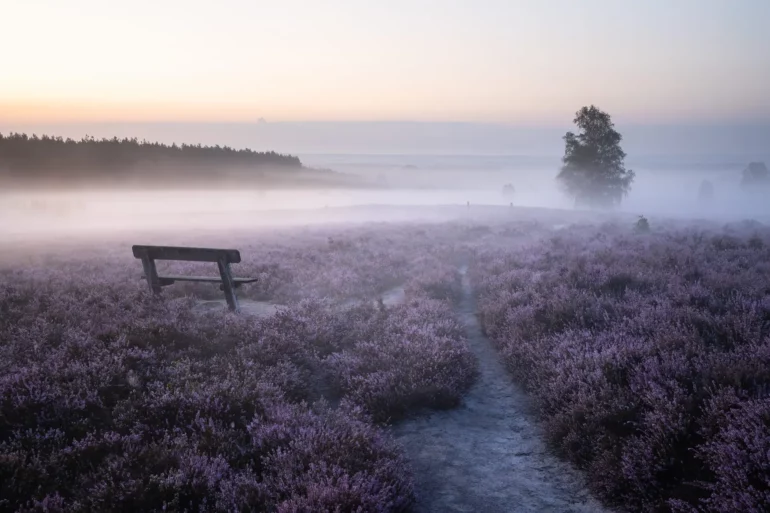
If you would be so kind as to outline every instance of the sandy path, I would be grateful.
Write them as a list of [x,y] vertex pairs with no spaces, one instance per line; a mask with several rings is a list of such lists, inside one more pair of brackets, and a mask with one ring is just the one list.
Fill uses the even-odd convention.
[[[267,301],[258,301],[238,298],[240,312],[249,315],[262,318],[271,316],[287,306]],[[194,313],[205,313],[215,311],[226,311],[228,307],[225,299],[217,299],[215,300],[197,300],[193,310]],[[398,286],[384,292],[381,296],[381,299],[386,306],[394,306],[403,302],[405,298],[405,291],[403,286]],[[361,300],[354,299],[350,299],[339,304],[344,308],[348,308],[358,304]]]
[[548,453],[530,411],[526,395],[514,385],[491,342],[483,335],[475,314],[475,300],[463,268],[464,293],[460,306],[460,314],[473,350],[479,361],[480,378],[464,399],[464,404],[453,410],[435,412],[402,422],[394,427],[394,434],[403,445],[414,469],[418,499],[415,512],[592,512],[605,511],[589,494],[582,483],[580,475],[567,464]]
[[[241,313],[261,318],[268,317],[274,314],[284,307],[280,305],[264,301],[257,301],[239,298],[238,302]],[[225,299],[219,299],[217,300],[198,300],[193,310],[196,313],[204,313],[214,311],[226,311],[228,307]]]

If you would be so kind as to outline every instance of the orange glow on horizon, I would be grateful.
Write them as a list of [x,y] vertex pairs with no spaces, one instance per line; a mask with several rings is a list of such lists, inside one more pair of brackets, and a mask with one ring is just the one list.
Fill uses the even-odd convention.
[[[410,116],[401,110],[341,108],[315,109],[301,105],[291,110],[266,109],[234,103],[130,102],[48,101],[0,101],[0,123],[7,125],[86,123],[257,123],[261,118],[269,122],[457,122],[507,124],[533,126],[551,126],[571,124],[574,113],[582,104],[575,102],[546,110],[534,108],[519,111],[445,112],[440,109],[423,109]],[[644,124],[678,122],[684,113],[690,122],[765,121],[764,112],[748,113],[738,116],[726,106],[714,105],[710,113],[697,109],[682,109],[673,112],[641,106],[626,109],[619,114],[610,106],[609,110],[615,120]],[[606,109],[608,102],[598,104]]]
[[118,103],[75,101],[46,102],[42,101],[32,102],[28,101],[18,102],[6,102],[0,103],[0,119],[9,122],[27,123],[46,122],[56,123],[69,122],[150,122],[176,121],[183,122],[206,121],[255,121],[261,117],[258,112],[247,109],[237,105],[223,105],[215,106],[160,103]]
[[442,108],[415,110],[413,116],[394,110],[389,113],[387,108],[373,109],[364,109],[351,105],[346,108],[314,108],[300,105],[293,109],[267,109],[236,103],[214,103],[150,102],[98,102],[78,100],[72,101],[7,101],[0,101],[0,122],[25,124],[30,123],[137,122],[256,122],[262,118],[270,122],[300,122],[329,121],[333,122],[380,121],[474,122],[539,124],[563,121],[565,112],[569,116],[574,108],[563,112],[555,111],[549,113],[533,108],[527,111],[511,112],[445,112]]

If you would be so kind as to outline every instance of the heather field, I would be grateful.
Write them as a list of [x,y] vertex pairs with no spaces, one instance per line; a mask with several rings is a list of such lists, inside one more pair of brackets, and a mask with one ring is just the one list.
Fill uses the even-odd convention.
[[[770,229],[756,223],[729,225],[652,222],[651,232],[635,232],[633,220],[571,224],[570,218],[507,216],[428,223],[384,223],[235,232],[225,235],[161,236],[36,248],[8,249],[0,264],[0,511],[277,511],[281,512],[495,511],[768,511],[770,505]],[[141,264],[130,255],[132,242],[239,248],[244,261],[234,266],[234,275],[260,278],[238,290],[243,312],[227,313],[216,285],[177,283],[154,298],[141,278]],[[163,263],[160,270],[183,274],[213,274],[206,264]]]
[[563,456],[587,472],[589,486],[609,504],[632,511],[770,512],[770,282],[770,229],[752,222],[712,229],[675,226],[641,235],[619,226],[576,226],[527,249],[480,248],[474,259],[473,274],[479,301],[479,315],[485,332],[495,342],[513,377],[533,397],[549,443]]

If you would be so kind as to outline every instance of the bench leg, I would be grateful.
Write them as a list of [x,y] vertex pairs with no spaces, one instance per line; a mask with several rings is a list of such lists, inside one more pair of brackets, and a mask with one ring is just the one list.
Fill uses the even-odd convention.
[[145,276],[148,283],[150,289],[153,293],[158,294],[161,292],[161,286],[156,267],[154,260],[147,257],[142,257],[142,264]]
[[235,288],[229,263],[223,260],[219,260],[218,265],[222,282],[222,286],[228,306],[233,311],[238,311],[239,307],[237,298],[235,292]]

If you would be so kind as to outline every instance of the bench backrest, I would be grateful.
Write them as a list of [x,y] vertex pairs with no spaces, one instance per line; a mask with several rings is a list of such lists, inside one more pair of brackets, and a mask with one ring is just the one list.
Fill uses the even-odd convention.
[[222,260],[229,264],[241,263],[240,251],[233,249],[195,248],[187,247],[158,246],[136,245],[132,246],[133,255],[137,258],[146,258],[150,260],[168,260],[187,261],[210,262],[218,262]]

